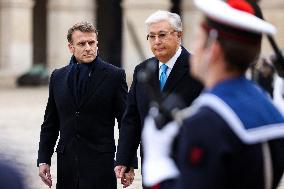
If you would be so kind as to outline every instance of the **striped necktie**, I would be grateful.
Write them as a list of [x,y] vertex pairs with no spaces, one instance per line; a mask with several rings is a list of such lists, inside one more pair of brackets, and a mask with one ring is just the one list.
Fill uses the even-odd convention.
[[161,71],[160,80],[160,90],[162,91],[167,79],[167,75],[166,72],[168,68],[169,67],[165,64],[162,64],[160,67]]

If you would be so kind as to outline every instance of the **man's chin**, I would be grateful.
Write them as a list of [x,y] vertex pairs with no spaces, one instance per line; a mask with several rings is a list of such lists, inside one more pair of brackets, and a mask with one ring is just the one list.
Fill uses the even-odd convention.
[[158,58],[159,57],[163,57],[164,55],[164,53],[160,52],[153,54],[156,55],[154,56]]
[[169,60],[168,56],[166,56],[163,54],[155,54],[155,57],[160,61],[164,63],[165,63]]

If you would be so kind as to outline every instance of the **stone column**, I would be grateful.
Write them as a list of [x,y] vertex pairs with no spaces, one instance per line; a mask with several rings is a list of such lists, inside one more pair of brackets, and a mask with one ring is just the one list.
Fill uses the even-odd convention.
[[187,50],[191,51],[193,46],[193,40],[196,35],[198,28],[197,26],[202,18],[202,16],[200,12],[195,6],[193,2],[193,0],[184,0],[182,3],[183,13],[182,18],[183,16],[183,30],[184,28],[183,37],[183,46],[187,48]]
[[48,67],[51,72],[54,68],[58,68],[68,64],[71,56],[68,49],[66,36],[69,28],[76,23],[82,21],[87,21],[94,23],[95,13],[95,9],[94,0],[50,0],[48,4]]
[[32,14],[33,0],[0,0],[0,74],[10,76],[15,76],[27,70],[31,66],[32,62],[32,37],[31,33],[32,29]]
[[133,71],[136,65],[140,63],[144,58],[148,58],[153,56],[148,43],[146,39],[146,30],[144,22],[149,15],[154,12],[158,10],[168,10],[170,6],[170,1],[168,0],[124,0],[123,4],[124,12],[124,17],[123,22],[124,26],[123,31],[123,66],[126,71],[128,83],[131,84]]
[[[281,48],[284,50],[284,21],[283,23],[284,15],[284,1],[282,0],[270,0],[268,1],[262,0],[260,4],[261,7],[263,11],[263,14],[266,20],[271,23],[277,28],[277,32],[275,36],[274,37],[276,42],[279,46]],[[264,39],[263,42],[263,46],[262,51],[264,56],[267,56],[273,53],[272,47],[269,44],[267,39]]]

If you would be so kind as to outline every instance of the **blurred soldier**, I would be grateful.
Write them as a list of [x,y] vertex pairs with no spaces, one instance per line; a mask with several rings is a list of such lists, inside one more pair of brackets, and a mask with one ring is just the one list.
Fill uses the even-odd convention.
[[[182,111],[179,115],[186,117],[181,128],[176,121],[168,123],[163,129],[158,130],[155,125],[154,119],[150,116],[146,118],[142,138],[145,159],[143,167],[144,179],[144,184],[153,188],[188,189],[267,189],[276,188],[283,173],[284,167],[284,118],[271,102],[265,92],[250,81],[246,79],[244,75],[249,65],[255,61],[259,55],[261,44],[262,33],[270,35],[274,34],[276,30],[272,25],[260,19],[260,9],[255,3],[243,0],[231,0],[226,3],[220,0],[194,0],[197,7],[203,11],[205,17],[201,23],[194,47],[194,55],[191,62],[191,73],[202,81],[206,89],[189,108]],[[173,137],[180,132],[177,163],[171,159],[171,148]]]

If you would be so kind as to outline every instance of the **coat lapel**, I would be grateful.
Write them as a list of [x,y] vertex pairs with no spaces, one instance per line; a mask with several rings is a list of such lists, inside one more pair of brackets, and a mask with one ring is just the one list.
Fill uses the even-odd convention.
[[66,82],[68,87],[69,93],[70,94],[71,94],[72,99],[74,103],[74,104],[78,105],[78,103],[76,99],[77,99],[75,95],[76,95],[76,91],[75,93],[76,87],[76,82],[75,69],[72,69],[73,64],[69,64],[66,68],[67,68],[67,73],[65,77],[65,84]]
[[189,54],[183,47],[182,50],[181,54],[178,58],[170,74],[162,91],[163,95],[161,96],[165,97],[169,95],[175,88],[180,80],[188,74],[189,74],[189,66],[188,64]]
[[95,63],[94,68],[93,66],[92,71],[89,85],[85,95],[84,94],[80,102],[79,106],[81,106],[90,99],[93,94],[96,90],[97,88],[102,82],[106,77],[108,72],[107,72],[106,68],[103,64],[102,60],[98,59]]
[[160,92],[160,88],[159,75],[159,63],[158,59],[153,59],[155,60],[151,62],[155,64],[156,64],[155,67],[155,74],[154,72],[155,76],[154,75],[153,80],[154,86],[158,86]]

